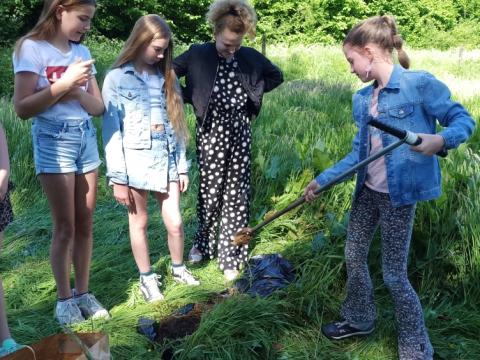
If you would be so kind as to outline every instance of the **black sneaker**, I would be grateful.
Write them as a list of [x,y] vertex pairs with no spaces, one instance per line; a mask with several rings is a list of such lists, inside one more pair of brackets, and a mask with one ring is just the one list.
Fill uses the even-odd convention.
[[339,321],[322,326],[322,333],[328,338],[332,340],[341,340],[349,337],[356,336],[365,336],[370,334],[374,331],[375,327],[373,322],[371,326],[368,326],[364,329],[355,326],[346,321]]

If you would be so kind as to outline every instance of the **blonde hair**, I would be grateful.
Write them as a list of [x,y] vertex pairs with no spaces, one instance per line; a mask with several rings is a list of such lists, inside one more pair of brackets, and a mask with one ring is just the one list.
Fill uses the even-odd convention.
[[185,119],[182,96],[181,96],[176,75],[172,67],[173,51],[173,42],[171,30],[166,21],[156,14],[149,14],[141,17],[137,20],[119,55],[112,66],[112,68],[117,68],[136,59],[151,42],[156,39],[169,39],[168,45],[165,50],[163,59],[158,64],[158,68],[165,78],[165,86],[167,109],[168,116],[176,133],[186,141],[188,140],[188,128]]
[[343,45],[348,45],[362,48],[369,43],[375,44],[392,54],[394,49],[397,51],[399,63],[405,68],[408,69],[410,65],[409,57],[403,49],[403,40],[401,36],[398,32],[396,23],[394,17],[386,15],[382,16],[375,16],[362,21],[353,27],[349,32],[344,40]]
[[246,34],[251,38],[255,37],[256,30],[257,16],[252,6],[245,0],[215,0],[210,6],[206,16],[207,20],[212,26],[214,34],[217,35],[226,28],[235,33],[240,34]]
[[[96,0],[45,0],[43,8],[38,21],[32,30],[18,40],[15,46],[15,54],[18,54],[24,41],[27,39],[40,40],[47,40],[53,37],[57,31],[58,23],[56,16],[57,7],[61,6],[68,11],[85,6],[92,6],[96,7]],[[84,36],[81,37],[80,42],[83,40]]]

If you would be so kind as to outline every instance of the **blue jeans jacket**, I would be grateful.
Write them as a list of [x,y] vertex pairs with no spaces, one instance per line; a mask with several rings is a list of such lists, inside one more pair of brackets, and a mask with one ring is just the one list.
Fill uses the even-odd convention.
[[[444,138],[446,149],[456,148],[471,135],[475,126],[475,122],[463,106],[451,100],[451,94],[446,85],[427,72],[421,71],[408,71],[396,64],[389,82],[380,92],[378,98],[378,120],[392,126],[416,133],[425,133],[436,134],[437,119],[443,128],[438,134]],[[389,192],[392,205],[396,207],[413,204],[419,201],[437,198],[441,193],[441,176],[439,163],[436,156],[427,156],[410,150],[410,145],[404,144],[385,156]],[[367,125],[371,100],[374,88],[372,84],[356,92],[353,97],[353,117],[359,130],[353,141],[352,151],[337,163],[316,177],[318,184],[324,184],[365,158],[369,155],[369,129]],[[358,195],[365,182],[367,168],[358,170],[354,198]],[[382,141],[384,147],[398,140],[389,134],[382,133]]]
[[[124,148],[133,149],[151,149],[150,97],[147,84],[137,72],[132,64],[128,63],[122,67],[111,70],[105,78],[102,90],[102,95],[106,110],[103,116],[102,132],[108,178],[115,183],[122,184],[128,184],[127,165],[125,161]],[[184,141],[177,137],[168,119],[164,119],[165,131],[169,141],[169,152],[175,154],[178,173],[187,173],[189,166],[186,156],[186,150]]]

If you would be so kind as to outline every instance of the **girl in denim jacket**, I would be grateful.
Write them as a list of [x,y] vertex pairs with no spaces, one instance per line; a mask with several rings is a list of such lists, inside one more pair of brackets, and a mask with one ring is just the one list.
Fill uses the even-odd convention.
[[[440,168],[435,154],[441,150],[455,148],[470,136],[474,128],[474,121],[461,105],[451,100],[448,88],[429,73],[421,71],[407,71],[410,62],[402,47],[402,41],[393,18],[388,16],[376,16],[360,22],[348,34],[343,44],[343,50],[352,72],[364,82],[374,81],[370,85],[358,91],[353,97],[353,117],[359,130],[353,142],[353,149],[346,157],[314,179],[305,190],[306,200],[311,201],[315,197],[314,192],[320,186],[352,166],[395,141],[392,136],[377,131],[367,125],[368,118],[374,117],[387,124],[418,133],[423,140],[420,145],[411,147],[403,145],[358,172],[356,188],[350,216],[345,252],[347,271],[347,294],[341,310],[342,320],[322,326],[322,331],[328,338],[337,340],[357,335],[367,335],[373,332],[376,313],[373,295],[373,286],[369,275],[367,261],[370,244],[378,224],[381,228],[383,277],[394,301],[398,332],[398,346],[399,358],[403,360],[419,360],[432,359],[433,351],[424,322],[421,304],[407,277],[407,259],[413,225],[416,202],[437,198],[441,192]],[[395,48],[401,66],[393,64],[392,53]],[[437,119],[445,129],[436,134]]]
[[140,273],[140,289],[146,301],[150,302],[163,299],[159,286],[158,275],[152,271],[149,256],[147,236],[147,195],[150,190],[159,204],[168,234],[168,244],[172,261],[172,276],[177,281],[193,285],[200,284],[183,265],[184,235],[182,220],[179,207],[180,193],[186,191],[188,184],[188,165],[185,153],[185,144],[188,137],[188,132],[183,111],[183,104],[175,74],[171,67],[173,50],[173,43],[171,31],[166,22],[157,15],[147,15],[140,18],[136,23],[120,54],[105,79],[102,92],[106,109],[103,119],[103,136],[108,177],[117,201],[128,208],[130,237],[133,254]]

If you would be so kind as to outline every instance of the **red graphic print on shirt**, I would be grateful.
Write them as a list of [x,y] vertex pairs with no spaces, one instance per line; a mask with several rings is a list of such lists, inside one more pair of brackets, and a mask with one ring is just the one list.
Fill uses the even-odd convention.
[[52,84],[59,80],[62,75],[66,70],[68,66],[47,66],[46,69],[46,73],[48,81]]

